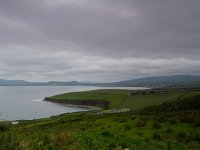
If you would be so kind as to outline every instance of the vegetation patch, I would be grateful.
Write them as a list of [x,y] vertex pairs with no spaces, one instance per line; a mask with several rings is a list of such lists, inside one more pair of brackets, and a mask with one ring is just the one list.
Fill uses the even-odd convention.
[[[74,92],[57,95],[50,97],[46,97],[45,100],[47,101],[61,103],[78,105],[82,105],[95,106],[105,108],[127,108],[133,110],[138,110],[145,107],[155,105],[159,105],[163,103],[164,102],[170,102],[178,99],[184,95],[186,95],[187,92],[180,90],[182,91],[166,90],[154,89],[138,91],[124,90],[117,90],[108,89],[104,90],[96,90],[80,92]],[[136,94],[131,94],[134,93]]]
[[[102,113],[98,114],[99,110],[84,112],[80,112],[55,116],[50,118],[33,120],[21,120],[16,126],[6,122],[1,122],[0,125],[1,130],[0,133],[0,150],[12,150],[16,149],[23,150],[36,150],[41,149],[48,150],[70,150],[79,149],[86,150],[90,149],[101,150],[108,150],[113,149],[120,150],[129,149],[148,150],[175,149],[188,150],[186,149],[197,150],[200,146],[200,126],[198,126],[200,114],[198,107],[193,104],[189,104],[197,100],[196,96],[199,92],[185,93],[172,91],[168,91],[168,97],[171,92],[176,95],[180,95],[173,101],[169,100],[163,104],[149,107],[149,106],[137,111],[130,110],[126,112],[112,113]],[[127,91],[118,91],[112,90],[109,92],[115,93],[119,92],[124,95]],[[188,105],[187,109],[182,109],[186,107],[186,102]],[[172,109],[168,107],[173,107],[173,111],[168,111]],[[110,101],[110,106],[113,106],[112,102]],[[174,104],[176,104],[176,109],[174,108]],[[98,91],[102,93],[106,91]],[[144,95],[148,97],[148,94]],[[121,105],[125,105],[122,102]],[[168,108],[165,110],[162,108]]]

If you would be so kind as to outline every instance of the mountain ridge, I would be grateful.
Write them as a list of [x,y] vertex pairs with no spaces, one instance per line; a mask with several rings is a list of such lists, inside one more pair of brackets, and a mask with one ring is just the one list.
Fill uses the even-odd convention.
[[172,75],[170,76],[159,76],[145,77],[136,79],[120,81],[119,82],[115,82],[112,84],[119,86],[124,86],[122,85],[131,86],[148,86],[152,87],[157,86],[189,86],[194,85],[199,86],[200,84],[200,76],[188,75]]
[[97,86],[116,86],[120,87],[125,86],[131,87],[135,86],[137,87],[141,86],[150,87],[162,87],[181,86],[200,86],[200,76],[188,75],[173,75],[169,76],[155,76],[139,78],[136,79],[124,80],[117,82],[103,83],[99,83],[87,81],[88,82],[70,81],[58,81],[38,82],[33,82],[22,80],[12,80],[0,79],[0,86],[67,86],[74,85]]

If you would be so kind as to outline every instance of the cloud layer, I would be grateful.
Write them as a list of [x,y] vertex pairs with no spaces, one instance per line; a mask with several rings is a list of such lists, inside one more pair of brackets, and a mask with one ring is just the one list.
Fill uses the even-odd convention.
[[47,0],[20,0],[16,1],[10,0],[0,0],[0,78],[13,79],[24,79],[33,81],[52,80],[81,80],[102,81],[106,82],[155,75],[188,74],[200,75],[200,19],[199,14],[200,0],[194,0],[190,1],[184,0],[169,0],[165,1],[151,0]]

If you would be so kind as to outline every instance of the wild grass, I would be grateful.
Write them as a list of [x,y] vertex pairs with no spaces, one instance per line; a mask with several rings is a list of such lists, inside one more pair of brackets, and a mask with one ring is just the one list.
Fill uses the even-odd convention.
[[[176,93],[185,94],[182,92],[175,92],[173,91],[171,96],[168,96],[167,101],[163,105],[148,107],[139,111],[131,111],[122,113],[106,114],[97,114],[97,111],[79,112],[78,113],[66,114],[44,119],[32,120],[22,120],[16,125],[12,125],[8,122],[4,122],[0,123],[0,149],[3,150],[41,150],[74,150],[78,149],[87,150],[89,149],[94,150],[123,150],[126,148],[132,150],[132,149],[143,150],[185,150],[189,149],[194,150],[198,150],[200,146],[200,126],[198,126],[200,115],[200,109],[192,102],[198,102],[198,93],[192,93],[190,96],[186,95],[183,99],[177,98],[175,102],[171,100],[180,95]],[[166,111],[162,108],[169,108],[174,106],[175,103],[177,108],[172,111]],[[149,95],[145,95],[146,99],[148,96],[153,99],[152,93]],[[191,106],[183,110],[182,108],[186,106],[185,104]],[[126,95],[126,91],[122,91],[121,95]],[[117,92],[112,90],[111,94],[115,94]],[[100,92],[106,92],[104,91],[98,91],[96,95]],[[139,95],[134,95],[133,97],[139,97]],[[159,97],[155,95],[155,99]]]
[[166,93],[163,93],[158,91],[146,94],[139,94],[139,92],[133,95],[131,93],[135,91],[125,90],[112,90],[108,89],[106,90],[97,90],[80,92],[76,92],[68,93],[57,95],[50,97],[48,97],[48,100],[54,100],[54,102],[63,102],[71,100],[77,101],[96,100],[104,100],[109,102],[109,108],[121,108],[123,107],[128,108],[134,110],[138,110],[144,107],[154,105],[158,105],[163,103],[164,102],[168,102],[173,101],[177,99],[183,95],[187,93],[186,92],[182,92],[170,91]]

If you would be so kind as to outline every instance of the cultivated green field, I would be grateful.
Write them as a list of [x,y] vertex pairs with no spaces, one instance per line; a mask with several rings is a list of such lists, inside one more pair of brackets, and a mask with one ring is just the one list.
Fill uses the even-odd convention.
[[[85,100],[104,100],[110,102],[109,106],[107,107],[112,108],[121,108],[123,107],[128,108],[133,110],[137,110],[147,106],[156,105],[162,104],[164,102],[168,102],[173,101],[179,98],[180,97],[190,95],[192,96],[196,94],[200,94],[200,91],[190,91],[192,92],[184,91],[173,91],[173,90],[165,92],[155,91],[157,92],[142,93],[129,90],[113,90],[108,89],[104,90],[97,90],[81,92],[75,92],[62,94],[60,95],[56,95],[52,97],[48,97],[48,100],[54,100],[58,102],[66,102],[67,104],[67,100],[73,100],[75,101],[80,100],[84,101]],[[137,93],[132,95],[131,94],[132,92]]]

